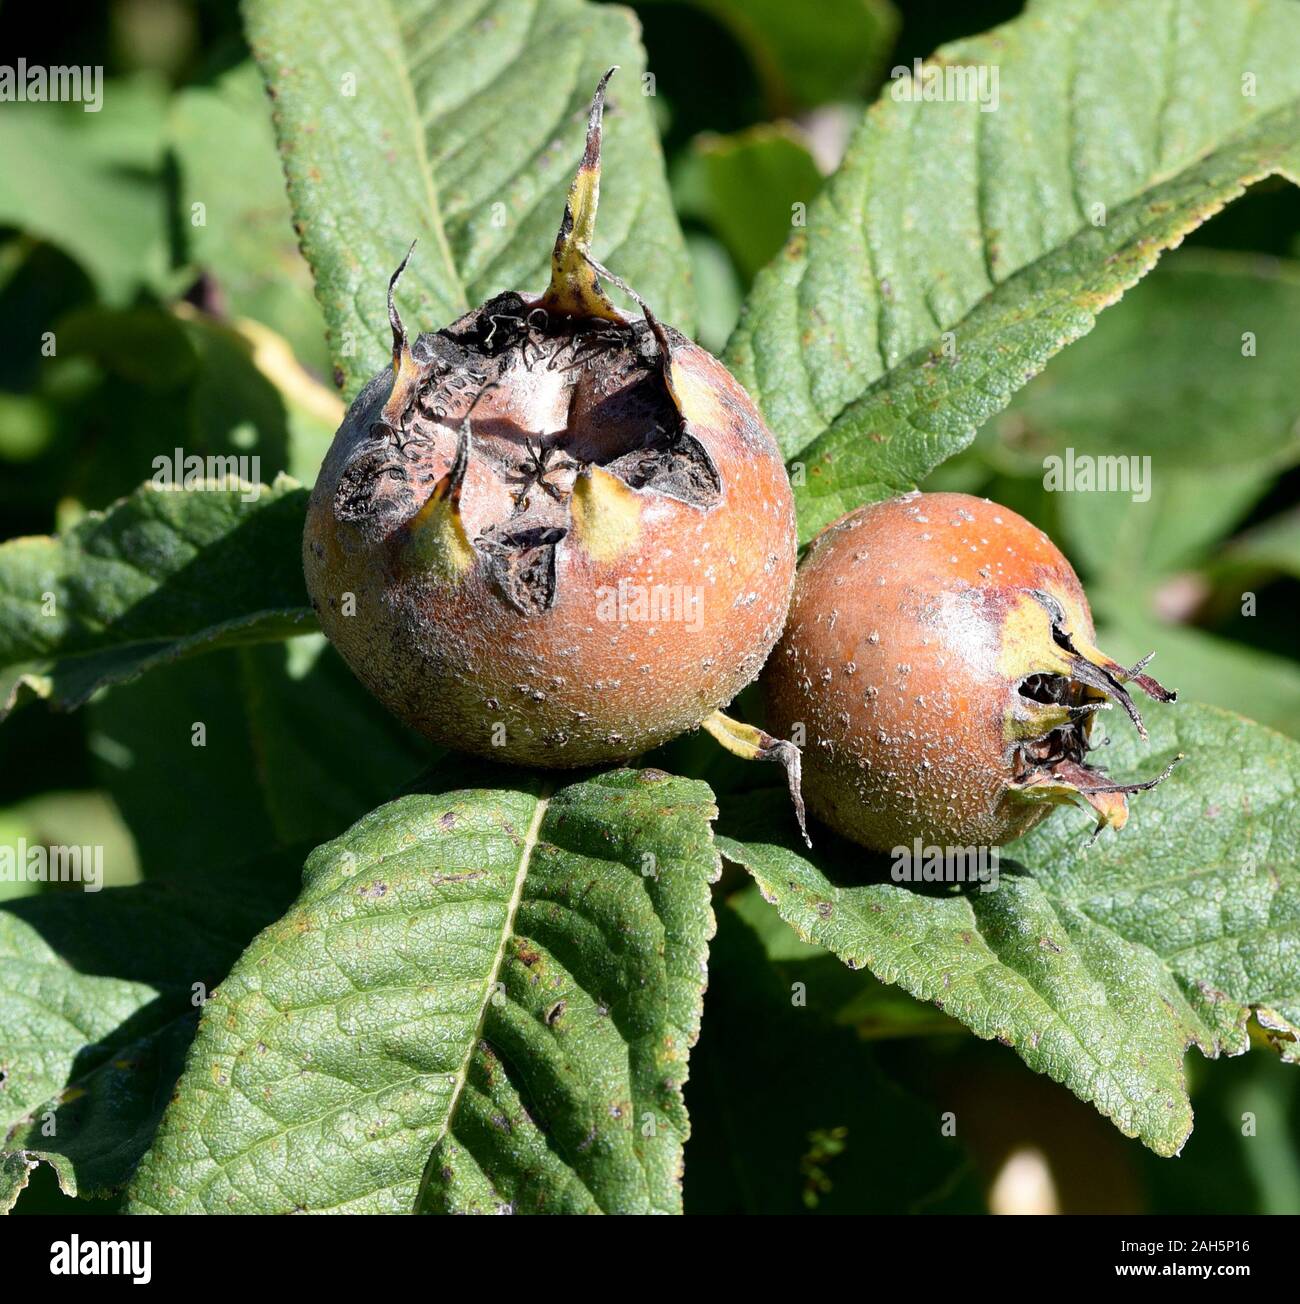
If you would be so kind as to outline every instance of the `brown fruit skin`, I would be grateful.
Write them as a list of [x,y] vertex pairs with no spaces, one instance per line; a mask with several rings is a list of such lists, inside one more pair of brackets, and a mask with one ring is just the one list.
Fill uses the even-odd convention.
[[[606,521],[571,531],[555,551],[555,601],[548,610],[524,615],[504,600],[482,563],[453,579],[411,563],[408,523],[385,517],[341,522],[332,507],[348,460],[377,420],[392,386],[388,371],[375,378],[353,404],[330,449],[312,495],[304,538],[304,573],[323,628],[365,686],[399,718],[434,742],[497,760],[567,768],[630,758],[696,726],[756,676],[781,631],[793,586],[796,543],[792,495],[775,442],[744,390],[713,356],[671,331],[674,386],[686,428],[711,457],[721,480],[721,499],[704,507],[658,492],[627,489],[630,516],[610,530]],[[690,621],[601,620],[620,581],[630,586],[701,586],[699,630]],[[509,512],[508,489],[481,458],[471,455],[459,503],[469,541]],[[448,471],[454,444],[441,442],[425,468],[429,485]],[[342,598],[355,595],[355,615],[343,615]],[[599,421],[587,414],[587,435],[599,434]],[[471,314],[444,333],[455,334]]]
[[799,570],[787,627],[762,676],[769,730],[787,738],[800,722],[807,729],[803,760],[804,795],[813,813],[839,833],[871,849],[888,852],[920,838],[924,846],[998,846],[1023,834],[1051,811],[1048,805],[1026,802],[1007,789],[1013,776],[1006,724],[1018,708],[1020,673],[1007,673],[1008,663],[1023,662],[1007,617],[1022,607],[1027,590],[1045,591],[1060,602],[1074,631],[1091,642],[1095,634],[1086,597],[1074,570],[1046,534],[1007,508],[960,493],[912,494],[856,510],[826,528],[814,541]]

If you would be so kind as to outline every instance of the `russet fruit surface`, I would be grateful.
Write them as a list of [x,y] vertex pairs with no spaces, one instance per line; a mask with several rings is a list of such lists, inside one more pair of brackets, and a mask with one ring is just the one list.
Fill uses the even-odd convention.
[[1127,815],[1126,794],[1153,784],[1115,784],[1087,761],[1096,711],[1116,703],[1143,729],[1124,685],[1131,681],[1162,701],[1174,698],[1140,669],[1121,667],[1096,649],[1089,605],[1074,570],[1046,534],[1004,507],[960,493],[911,494],[862,508],[831,525],[815,539],[799,571],[787,627],[762,676],[770,729],[785,736],[804,728],[803,789],[809,809],[832,828],[867,847],[885,851],[921,840],[928,846],[997,846],[1023,834],[1060,802],[1084,802],[1093,808],[1101,826],[1122,827]]
[[587,254],[598,189],[603,80],[592,109],[587,147],[555,246],[551,286],[542,296],[504,292],[444,329],[408,342],[389,289],[395,365],[374,378],[353,403],[327,455],[310,501],[303,552],[307,585],[324,630],[361,680],[395,715],[434,741],[495,759],[549,766],[574,766],[629,758],[702,723],[756,676],[783,625],[793,584],[796,540],[791,490],[775,442],[743,389],[715,359],[652,315],[630,320],[606,298],[599,278],[614,279]]

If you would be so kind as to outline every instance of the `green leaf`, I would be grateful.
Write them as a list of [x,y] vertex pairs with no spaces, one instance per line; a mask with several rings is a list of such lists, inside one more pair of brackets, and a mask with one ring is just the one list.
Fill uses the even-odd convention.
[[766,903],[755,883],[730,896],[728,904],[758,937],[768,961],[785,985],[802,983],[809,1008],[831,1023],[853,1029],[861,1039],[871,1041],[940,1034],[968,1035],[961,1025],[935,1008],[918,1002],[898,987],[880,982],[867,972],[850,970],[825,948],[802,941]]
[[898,23],[897,11],[890,0],[820,0],[814,4],[793,4],[786,0],[687,0],[725,25],[748,53],[764,89],[769,109],[775,115],[859,94],[880,69],[893,42]]
[[[404,786],[425,766],[430,748],[381,710],[319,633],[275,643],[238,648],[166,666],[139,682],[119,688],[91,706],[89,746],[99,759],[104,783],[132,829],[146,877],[164,872],[206,876],[260,851],[297,844],[315,845],[335,835]],[[202,745],[196,745],[195,724],[203,724]]]
[[1279,472],[1300,461],[1300,401],[1296,398],[1293,338],[1300,311],[1300,266],[1282,261],[1188,250],[1175,253],[1153,272],[1139,293],[1118,304],[1095,331],[1026,387],[997,422],[1031,474],[1042,479],[1047,456],[1100,459],[1140,455],[1151,459],[1141,492],[1063,492],[1059,498],[1064,547],[1073,560],[1111,590],[1130,595],[1136,576],[1149,578],[1196,562],[1242,518]]
[[673,190],[679,213],[709,225],[728,248],[747,283],[780,250],[795,223],[796,213],[804,210],[821,188],[823,182],[803,133],[788,124],[762,124],[730,136],[704,135],[697,138],[674,169]]
[[848,1029],[835,1027],[812,1005],[812,990],[797,993],[768,963],[758,937],[732,908],[719,911],[718,934],[711,947],[708,1006],[687,1092],[694,1127],[686,1155],[686,1211],[693,1213],[822,1213],[919,1212],[946,1205],[969,1160],[957,1139],[941,1136],[937,1114],[890,1083],[877,1066],[871,1050]]
[[269,482],[282,471],[305,483],[312,482],[346,410],[336,394],[300,367],[287,341],[259,322],[245,318],[230,324],[180,303],[171,309],[144,306],[125,309],[91,308],[72,313],[58,323],[58,340],[64,356],[88,354],[108,373],[83,395],[67,418],[87,447],[69,476],[68,492],[90,507],[101,507],[126,493],[150,473],[157,455],[170,456],[178,445],[186,456],[257,457],[248,474]]
[[688,1049],[697,1036],[712,915],[708,889],[718,867],[710,839],[711,795],[704,785],[650,770],[610,772],[556,789],[548,777],[493,770],[485,787],[411,794],[377,810],[308,859],[303,893],[288,914],[254,942],[206,1010],[178,1091],[132,1189],[136,1211],[387,1211],[672,1211],[680,1205],[679,1174],[687,1121],[681,1097]]
[[64,415],[64,425],[76,430],[79,454],[65,470],[62,493],[89,507],[103,509],[153,475],[158,455],[171,459],[178,446],[185,456],[258,457],[258,463],[248,463],[246,475],[268,481],[290,466],[289,433],[284,400],[254,364],[249,346],[231,328],[195,314],[186,321],[178,313],[153,306],[112,309],[97,306],[72,313],[59,322],[57,332],[63,367],[74,367],[73,357],[91,357],[102,371],[97,384],[88,386]]
[[908,101],[888,93],[867,113],[839,170],[809,209],[808,224],[759,277],[725,357],[802,473],[794,476],[803,538],[858,504],[905,489],[954,452],[1063,346],[1090,330],[1098,314],[1150,269],[1160,254],[1258,179],[1276,173],[1300,177],[1300,31],[1292,5],[1281,0],[1165,0],[1142,7],[1097,5],[1088,0],[1039,1],[1021,18],[993,32],[940,50],[942,63],[998,70],[997,111],[983,112],[976,100]]
[[213,276],[221,302],[230,313],[263,322],[289,341],[302,362],[324,374],[329,368],[324,319],[314,298],[311,274],[298,250],[262,81],[255,64],[247,60],[209,86],[188,86],[173,99],[171,133],[179,166],[179,209],[190,258]]
[[[0,387],[11,396],[34,396],[48,378],[52,364],[41,355],[41,339],[33,333],[32,322],[55,323],[72,311],[95,301],[95,288],[83,269],[65,253],[30,236],[10,232],[0,238]],[[25,459],[26,438],[15,442],[15,434],[7,417],[0,440],[0,456],[18,461]],[[4,486],[6,500],[19,481],[9,466]]]
[[714,353],[721,352],[736,323],[743,293],[733,261],[721,243],[710,236],[695,232],[685,236],[699,302],[699,318],[696,338],[703,347]]
[[125,303],[140,284],[161,290],[169,281],[165,193],[162,172],[165,138],[165,89],[158,81],[143,76],[133,81],[111,80],[103,84],[101,111],[85,113],[82,103],[10,103],[0,119],[0,224],[13,225],[64,250],[81,263],[109,302]]
[[[185,322],[185,329],[194,346],[198,362],[187,405],[191,429],[183,447],[186,455],[213,453],[259,458],[258,474],[265,482],[282,472],[311,484],[342,417],[335,395],[297,370],[294,384],[277,387],[278,377],[260,366],[269,351],[256,346],[271,338],[284,353],[285,367],[294,365],[285,342],[268,335],[263,327],[250,324],[254,339],[214,319],[195,314]],[[321,411],[306,405],[313,401]]]
[[16,1201],[28,1184],[32,1170],[36,1167],[38,1160],[21,1153],[7,1153],[0,1156],[0,1213],[7,1213],[12,1210]]
[[[0,901],[62,889],[59,884],[16,871],[24,862],[25,848],[42,847],[93,848],[99,861],[97,883],[100,888],[132,886],[140,881],[140,868],[133,837],[110,795],[100,790],[71,788],[53,791],[46,789],[0,810],[0,856],[12,857],[13,875],[0,873]],[[18,738],[10,734],[6,740],[11,748]]]
[[307,493],[283,477],[273,485],[252,489],[155,489],[147,484],[103,513],[90,513],[59,537],[20,538],[0,545],[0,689],[7,689],[9,706],[21,692],[34,692],[68,708],[81,705],[101,686],[128,681],[149,669],[197,651],[283,638],[309,629],[310,613],[301,572],[300,540]]
[[1138,1168],[1148,1192],[1145,1207],[1171,1213],[1294,1214],[1300,1207],[1300,1114],[1296,1110],[1295,1070],[1269,1057],[1251,1054],[1201,1075],[1194,1089],[1197,1115],[1196,1134],[1174,1166],[1150,1155],[1140,1155]]
[[1274,517],[1243,534],[1230,545],[1221,558],[1223,567],[1276,573],[1300,579],[1300,509],[1295,509]]
[[169,390],[192,379],[198,365],[196,349],[181,323],[173,314],[150,304],[113,309],[95,305],[76,310],[58,321],[57,343],[62,355],[84,354],[128,382],[151,391]]
[[414,237],[421,240],[400,288],[408,326],[436,330],[497,292],[543,290],[569,183],[581,155],[587,107],[599,76],[614,63],[622,68],[607,100],[601,204],[594,255],[641,292],[663,318],[689,333],[694,319],[686,256],[669,198],[649,100],[640,84],[645,60],[630,13],[572,0],[441,0],[422,0],[396,8],[386,0],[349,0],[325,8],[305,0],[246,0],[248,36],[275,102],[275,123],[302,248],[313,270],[340,384],[351,393],[388,362],[391,346],[385,303],[386,281]]
[[870,855],[815,827],[813,853],[806,853],[774,794],[757,794],[723,806],[719,844],[725,856],[749,868],[764,893],[799,934],[921,999],[932,1001],[981,1036],[1010,1044],[1031,1068],[1048,1074],[1161,1155],[1179,1152],[1193,1120],[1184,1082],[1183,1051],[1193,1043],[1209,1056],[1247,1050],[1247,1020],[1252,1010],[1288,1058],[1295,1057],[1300,1016],[1300,830],[1294,818],[1300,775],[1300,746],[1258,725],[1207,707],[1181,706],[1151,711],[1149,748],[1130,731],[1115,735],[1108,759],[1116,775],[1152,772],[1181,750],[1189,758],[1161,788],[1135,798],[1128,828],[1087,848],[1087,820],[1079,811],[1058,812],[1007,851],[996,890],[961,894],[891,882],[889,858]]
[[50,893],[0,905],[0,980],[7,997],[0,1005],[0,1069],[5,1074],[0,1100],[0,1154],[6,1167],[43,1159],[54,1165],[65,1194],[87,1196],[122,1188],[150,1141],[194,1032],[196,983],[214,989],[253,933],[276,915],[292,896],[294,875],[283,860],[265,860],[222,878],[109,889],[100,893]]

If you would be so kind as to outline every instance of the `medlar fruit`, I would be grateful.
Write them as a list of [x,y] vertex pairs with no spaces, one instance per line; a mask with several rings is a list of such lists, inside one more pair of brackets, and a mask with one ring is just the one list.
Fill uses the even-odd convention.
[[1141,718],[1125,686],[1131,682],[1162,703],[1175,699],[1139,666],[1124,668],[1096,648],[1089,604],[1074,570],[1046,534],[1004,507],[960,493],[913,494],[861,508],[826,528],[814,541],[799,569],[787,628],[762,677],[770,728],[785,735],[804,725],[804,793],[809,808],[834,830],[881,852],[922,840],[927,845],[998,845],[1024,834],[1059,802],[1084,802],[1097,813],[1098,827],[1122,828],[1128,816],[1126,795],[1149,788],[1164,778],[1129,784],[1113,782],[1088,761],[1096,712],[1116,702],[1146,738]]
[[[637,295],[592,259],[590,249],[598,198],[604,93],[612,68],[599,83],[591,108],[584,155],[568,196],[545,294],[502,293],[443,329],[408,342],[393,296],[405,259],[388,285],[394,363],[362,389],[335,437],[311,497],[304,538],[305,579],[324,631],[365,685],[402,720],[436,742],[496,759],[559,767],[626,759],[703,723],[735,749],[791,760],[787,747],[713,713],[755,677],[779,634],[792,592],[796,543],[791,491],[776,444],[746,393],[717,360],[657,318]],[[608,298],[601,281],[616,283],[641,306],[643,318],[627,318]]]

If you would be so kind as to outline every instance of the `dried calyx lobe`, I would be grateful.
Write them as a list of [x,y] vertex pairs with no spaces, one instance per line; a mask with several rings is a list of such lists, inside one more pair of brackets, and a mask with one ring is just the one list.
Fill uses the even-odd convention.
[[1119,704],[1145,740],[1147,732],[1139,712],[1124,685],[1133,682],[1157,702],[1175,702],[1178,696],[1143,671],[1151,655],[1132,668],[1122,667],[1091,647],[1082,652],[1068,631],[1062,606],[1049,594],[1034,590],[1031,596],[1046,609],[1051,620],[1053,642],[1069,661],[1069,674],[1042,672],[1027,675],[1018,686],[1019,694],[1028,701],[1059,710],[1066,718],[1043,734],[1016,747],[1013,761],[1016,783],[1030,788],[1038,784],[1064,784],[1090,800],[1106,823],[1110,798],[1152,789],[1169,775],[1181,756],[1152,780],[1119,784],[1107,778],[1103,767],[1087,764],[1088,754],[1096,747],[1091,738],[1094,715],[1112,701]]
[[572,317],[529,305],[519,293],[503,293],[441,332],[420,335],[409,351],[394,312],[395,353],[406,356],[391,400],[343,472],[333,504],[340,521],[396,526],[412,517],[453,462],[457,443],[472,433],[472,459],[497,482],[492,519],[478,521],[474,543],[488,558],[502,596],[523,611],[546,609],[554,599],[554,549],[569,531],[574,482],[588,467],[597,466],[635,488],[707,508],[721,497],[720,473],[702,444],[686,431],[665,379],[664,341],[675,345],[671,329],[645,322]]

